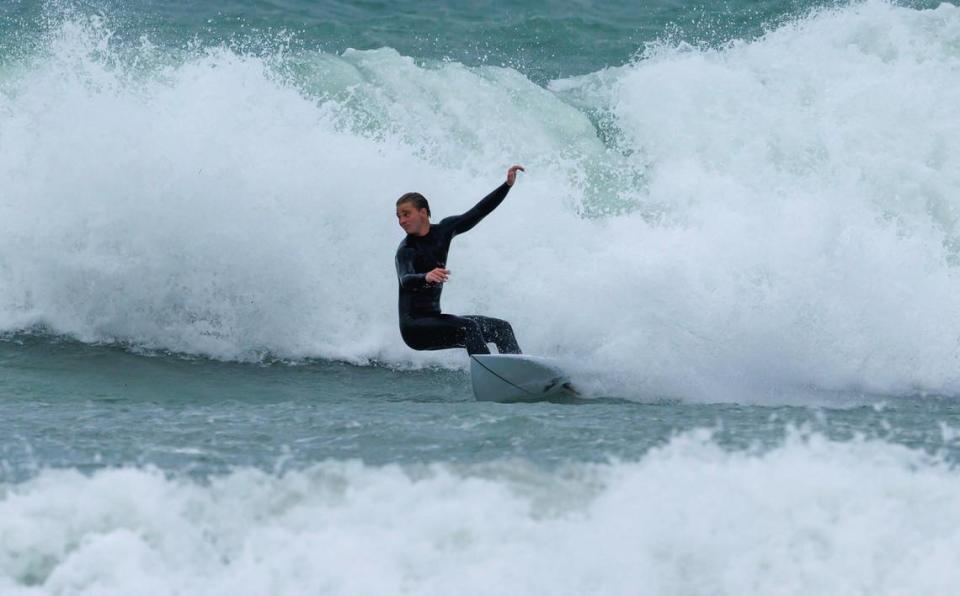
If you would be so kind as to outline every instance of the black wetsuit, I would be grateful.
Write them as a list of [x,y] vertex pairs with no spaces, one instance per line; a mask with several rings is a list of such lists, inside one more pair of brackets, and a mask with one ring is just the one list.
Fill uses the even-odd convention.
[[500,353],[521,353],[512,329],[507,321],[481,316],[457,316],[440,313],[440,298],[443,285],[426,282],[426,273],[438,267],[445,267],[450,244],[454,236],[468,231],[499,205],[510,191],[510,186],[505,183],[484,198],[474,207],[462,215],[449,217],[430,225],[429,232],[423,236],[408,235],[400,244],[396,254],[396,265],[399,282],[399,318],[401,335],[408,346],[418,350],[431,350],[464,347],[471,353],[489,353],[486,342],[495,342]]

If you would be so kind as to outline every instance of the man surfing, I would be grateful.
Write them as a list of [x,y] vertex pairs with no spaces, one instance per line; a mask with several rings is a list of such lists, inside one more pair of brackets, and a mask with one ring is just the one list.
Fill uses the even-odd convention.
[[402,338],[408,346],[416,350],[434,350],[452,348],[466,348],[469,354],[489,354],[488,342],[495,343],[499,353],[519,354],[521,351],[510,324],[504,320],[477,315],[459,316],[440,313],[440,298],[443,286],[450,278],[450,272],[445,266],[451,241],[457,235],[468,231],[500,205],[515,182],[518,171],[526,171],[519,164],[508,169],[506,181],[469,210],[461,215],[448,217],[435,224],[430,221],[431,212],[427,199],[419,193],[411,192],[403,195],[396,201],[396,213],[399,224],[407,235],[399,245],[396,255],[396,266],[399,283],[399,323]]

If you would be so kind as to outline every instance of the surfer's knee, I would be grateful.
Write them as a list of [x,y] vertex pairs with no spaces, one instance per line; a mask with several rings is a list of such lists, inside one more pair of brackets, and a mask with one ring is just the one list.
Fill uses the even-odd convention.
[[489,349],[486,346],[482,325],[478,321],[468,318],[462,318],[462,328],[464,334],[466,347],[469,354],[482,353],[489,353]]
[[499,353],[520,354],[521,350],[517,341],[511,324],[504,320],[497,319],[493,331],[492,335],[497,345]]
[[512,326],[508,321],[500,319],[491,319],[492,326],[492,330],[496,335],[503,336],[513,336],[513,330]]
[[479,322],[472,319],[463,319],[463,329],[467,338],[474,338],[480,341],[483,341],[483,329]]

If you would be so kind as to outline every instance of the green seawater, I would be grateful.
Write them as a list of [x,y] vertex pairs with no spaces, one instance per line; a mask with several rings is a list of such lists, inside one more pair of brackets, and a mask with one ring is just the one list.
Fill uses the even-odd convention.
[[[0,4],[0,594],[908,594],[957,592],[960,542],[960,325],[957,216],[960,211],[960,7],[935,1],[614,1],[3,0]],[[502,207],[452,248],[444,309],[508,318],[526,352],[559,359],[584,394],[563,403],[506,404],[475,401],[463,352],[416,353],[403,344],[397,328],[394,197],[423,189],[440,217],[471,207],[517,161],[529,167]]]
[[[112,44],[138,44],[145,39],[165,48],[230,46],[252,54],[306,49],[338,54],[349,48],[361,50],[389,48],[418,59],[455,61],[469,66],[486,65],[510,67],[541,84],[554,79],[585,74],[628,62],[643,51],[646,44],[663,41],[687,43],[697,47],[717,47],[739,40],[748,40],[818,9],[844,5],[831,2],[791,0],[692,2],[658,0],[650,2],[506,1],[464,2],[418,1],[379,2],[281,1],[277,0],[204,2],[145,0],[98,0],[58,1],[12,0],[0,8],[0,42],[6,53],[16,54],[44,32],[59,25],[64,18],[96,18],[110,27]],[[939,2],[924,0],[904,4],[918,9],[935,7]]]
[[[472,462],[516,457],[549,466],[567,462],[635,459],[681,432],[709,427],[721,445],[746,449],[778,444],[789,432],[815,432],[842,441],[858,435],[953,455],[952,428],[960,411],[951,397],[925,397],[925,390],[895,392],[771,387],[760,402],[719,389],[713,405],[709,391],[692,400],[640,390],[596,395],[575,404],[502,405],[473,402],[467,372],[441,366],[413,369],[374,358],[354,364],[313,358],[211,359],[201,349],[195,354],[139,346],[136,336],[88,343],[57,332],[26,333],[14,326],[0,343],[0,458],[4,480],[14,481],[51,466],[88,471],[110,466],[145,465],[205,475],[244,466],[300,466],[327,459],[357,459],[375,464],[441,461]],[[0,59],[10,69],[3,79],[11,132],[20,130],[13,101],[27,93],[17,82],[51,54],[58,69],[76,59],[86,87],[109,98],[98,78],[99,67],[139,93],[135,76],[129,83],[126,72],[165,72],[209,51],[262,58],[282,75],[300,70],[300,86],[330,87],[340,110],[367,109],[347,77],[339,83],[334,69],[310,71],[311,58],[387,48],[392,52],[363,54],[361,61],[399,61],[398,55],[433,64],[427,75],[444,64],[504,67],[539,86],[567,77],[602,73],[638,59],[650,43],[708,51],[754,40],[779,27],[800,22],[818,10],[841,10],[850,5],[792,1],[655,2],[350,2],[266,1],[185,2],[87,0],[42,2],[13,0],[0,8]],[[600,112],[585,110],[598,138],[628,158],[633,153],[605,128]],[[173,310],[191,324],[204,321],[204,313],[179,304]],[[389,113],[374,105],[372,127],[389,127]],[[897,4],[920,12],[936,3]],[[11,298],[9,313],[30,303],[29,294],[21,303]],[[14,170],[29,180],[29,158]],[[524,81],[524,103],[536,96]],[[455,91],[435,101],[461,101]],[[66,39],[81,49],[56,49]],[[475,149],[470,130],[460,136]],[[558,93],[551,107],[569,99]],[[629,174],[643,185],[645,173]],[[9,142],[9,156],[20,157]]]
[[[702,395],[692,400],[638,390],[624,395],[594,395],[578,404],[509,405],[474,403],[465,371],[434,366],[415,370],[373,360],[364,365],[306,358],[232,362],[138,347],[136,338],[90,345],[55,333],[21,334],[14,327],[2,342],[0,394],[3,478],[15,481],[50,466],[89,471],[109,466],[146,465],[204,475],[241,467],[301,466],[327,459],[357,459],[375,464],[441,461],[472,462],[515,457],[546,465],[613,458],[634,459],[687,429],[710,428],[721,445],[743,448],[777,445],[789,432],[815,432],[842,441],[854,436],[873,437],[952,456],[955,445],[943,437],[959,415],[953,399],[857,390],[770,389],[759,404],[718,389],[716,404]],[[819,10],[842,10],[845,5],[816,2],[519,2],[350,2],[266,1],[185,2],[87,0],[42,2],[15,0],[0,8],[0,59],[21,74],[43,60],[72,22],[98,40],[83,50],[85,65],[103,65],[105,72],[164,68],[213,50],[264,58],[281,73],[300,70],[301,86],[325,86],[330,72],[320,68],[319,80],[311,80],[310,57],[386,48],[420,62],[507,67],[540,86],[567,77],[597,73],[635,61],[650,43],[706,49],[747,42]],[[351,85],[338,82],[344,106],[351,110]],[[603,140],[602,117],[588,111]],[[898,4],[922,11],[935,3]],[[3,80],[15,88],[17,77]]]
[[319,361],[249,364],[222,362],[29,337],[14,337],[1,341],[0,420],[2,473],[7,482],[24,479],[47,465],[88,471],[125,465],[147,466],[202,477],[248,466],[278,473],[328,460],[359,460],[369,464],[477,464],[504,460],[527,461],[549,470],[570,463],[634,460],[685,432],[707,428],[716,442],[730,450],[761,453],[782,443],[788,435],[821,435],[836,441],[875,440],[900,444],[957,461],[960,445],[951,429],[960,428],[960,408],[952,398],[909,396],[887,399],[859,394],[821,396],[820,401],[840,406],[696,404],[650,398],[640,401],[598,396],[569,403],[501,404],[474,401],[466,372],[427,369],[411,371]]

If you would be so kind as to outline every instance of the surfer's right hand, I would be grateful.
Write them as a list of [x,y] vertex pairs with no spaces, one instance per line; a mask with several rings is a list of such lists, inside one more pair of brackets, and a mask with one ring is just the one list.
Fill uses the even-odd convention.
[[426,281],[432,283],[444,283],[449,280],[450,273],[449,269],[441,268],[435,268],[426,274]]

